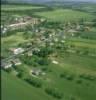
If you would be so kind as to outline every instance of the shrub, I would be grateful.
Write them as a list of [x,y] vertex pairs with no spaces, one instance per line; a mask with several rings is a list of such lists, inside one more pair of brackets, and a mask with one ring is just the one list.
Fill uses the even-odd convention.
[[74,78],[74,76],[72,75],[67,75],[66,78],[68,80],[73,80]]
[[17,76],[18,78],[22,78],[23,76],[23,72],[21,71],[22,72],[18,72]]
[[76,53],[79,54],[80,54],[81,51],[80,50],[76,50]]
[[35,87],[40,88],[42,87],[42,82],[39,80],[32,77],[30,77],[24,80],[27,81],[27,82]]
[[81,74],[80,77],[81,78],[88,80],[95,80],[96,78],[96,77],[89,75],[87,75]]
[[38,56],[41,57],[47,57],[49,54],[53,53],[53,48],[48,47],[44,47],[39,50],[41,51],[33,51],[33,54]]
[[83,51],[83,55],[88,55],[89,51],[87,50],[85,51]]
[[76,83],[81,84],[82,82],[82,80],[78,79],[76,82]]
[[85,79],[90,80],[95,80],[96,78],[95,77],[90,75],[88,75],[84,76]]
[[4,69],[6,72],[10,73],[12,70],[11,66],[10,68]]
[[79,77],[82,78],[84,77],[84,74],[80,74]]
[[71,100],[76,100],[75,97],[71,96],[70,99]]
[[40,59],[38,57],[34,55],[31,57],[30,57],[26,55],[22,55],[24,56],[20,56],[20,60],[24,63],[30,66],[33,65],[35,68],[37,65],[37,61]]
[[46,58],[43,58],[39,60],[38,63],[38,64],[43,65],[47,65],[51,62]]
[[44,67],[43,69],[42,67],[42,71],[48,71],[48,67]]
[[46,93],[54,97],[55,98],[60,99],[64,96],[63,95],[60,91],[55,88],[46,88],[45,91]]
[[64,73],[60,74],[61,79],[62,78],[65,78],[67,76],[65,75],[67,74]]

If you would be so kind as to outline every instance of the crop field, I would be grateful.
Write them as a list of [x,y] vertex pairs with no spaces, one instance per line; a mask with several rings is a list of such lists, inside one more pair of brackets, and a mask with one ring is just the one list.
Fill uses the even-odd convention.
[[[21,53],[23,54],[18,54],[16,57],[20,60],[22,64],[14,67],[12,65],[11,69],[7,70],[2,68],[1,71],[1,94],[2,100],[95,100],[96,98],[96,27],[95,25],[91,26],[92,25],[87,26],[87,28],[90,27],[91,31],[89,30],[79,30],[76,34],[75,32],[73,37],[70,32],[65,34],[65,33],[64,34],[66,38],[64,39],[57,34],[61,33],[66,31],[63,30],[66,29],[72,30],[73,27],[70,28],[67,24],[65,28],[63,28],[66,25],[61,23],[72,22],[76,23],[80,23],[78,22],[83,19],[84,21],[89,22],[95,19],[95,15],[91,13],[69,9],[57,8],[53,7],[52,9],[49,9],[45,6],[17,5],[2,5],[2,9],[1,10],[3,14],[4,12],[5,19],[1,21],[3,22],[1,23],[8,25],[12,22],[8,21],[11,17],[13,18],[17,18],[15,17],[13,16],[19,16],[22,18],[22,14],[28,16],[29,16],[29,12],[31,17],[36,16],[36,18],[44,18],[46,19],[45,24],[36,25],[32,26],[25,29],[17,29],[13,31],[9,30],[7,34],[6,33],[1,36],[1,55],[3,59],[10,57],[10,55],[14,55],[13,52],[9,51],[11,47],[12,48],[20,48],[20,47],[24,49],[27,47],[28,48],[35,48],[32,52],[32,56],[28,56],[29,52]],[[60,22],[60,25],[58,29],[55,28],[54,27],[52,31],[49,27],[48,31],[46,27],[47,22],[51,22]],[[32,74],[32,69],[39,69],[43,71],[40,75],[36,75]],[[49,44],[51,39],[53,44],[55,45],[51,46],[47,43],[49,42]],[[49,33],[53,37],[48,37]],[[58,42],[55,41],[56,38],[58,38]],[[85,28],[85,24],[81,26]],[[55,35],[51,32],[55,31]],[[54,52],[50,53],[52,49],[53,51]],[[92,7],[89,4],[88,7]],[[15,13],[11,13],[15,11],[17,12]],[[77,34],[80,33],[79,37]],[[63,29],[60,30],[60,27]],[[76,29],[74,28],[73,32]],[[73,24],[73,23],[70,25],[72,26]],[[87,9],[86,7],[85,10]],[[49,26],[51,25],[50,23]],[[46,38],[43,37],[45,36]],[[66,37],[69,36],[68,38]],[[30,45],[31,42],[31,47]],[[44,44],[43,46],[41,45]],[[36,52],[34,51],[37,50]],[[32,78],[33,80],[30,79]],[[57,33],[56,32],[57,29]]]

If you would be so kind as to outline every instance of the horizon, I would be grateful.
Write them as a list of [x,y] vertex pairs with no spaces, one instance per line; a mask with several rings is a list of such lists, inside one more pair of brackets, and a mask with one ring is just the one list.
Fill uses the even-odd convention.
[[68,2],[66,1],[70,2],[74,1],[72,2],[95,2],[96,4],[96,0],[0,0],[3,1],[16,2],[27,2],[25,3],[30,2],[30,3],[34,2],[38,2],[36,3],[43,2],[41,3],[46,2],[57,1],[58,2],[59,1],[64,2],[62,1]]

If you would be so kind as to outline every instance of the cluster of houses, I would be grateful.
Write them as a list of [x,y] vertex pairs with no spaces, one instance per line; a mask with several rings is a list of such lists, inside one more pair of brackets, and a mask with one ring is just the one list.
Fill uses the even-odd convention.
[[[81,29],[81,26],[79,25],[77,25],[76,29],[71,28],[67,30],[68,29],[66,29],[62,31],[60,30],[58,31],[54,29],[47,29],[42,27],[40,31],[38,31],[38,29],[34,32],[36,32],[36,38],[32,39],[36,42],[35,48],[34,46],[32,49],[27,51],[28,56],[32,56],[34,54],[32,53],[34,50],[39,52],[40,50],[39,46],[40,47],[45,47],[47,43],[48,45],[48,46],[52,47],[59,42],[60,44],[61,42],[61,44],[66,42],[66,38],[67,38],[66,32],[71,34],[71,36],[74,36],[74,33],[79,32],[77,31]],[[6,33],[7,31],[7,29],[14,29],[12,30],[24,27],[27,25],[32,24],[30,25],[35,25],[45,21],[45,19],[43,19],[33,18],[29,16],[25,16],[23,17],[19,17],[17,18],[16,16],[15,20],[15,23],[12,24],[5,27],[1,25],[1,29],[2,33]],[[15,66],[16,65],[19,65],[23,63],[20,60],[15,58],[15,59],[8,60],[7,62],[0,61],[2,62],[1,67],[3,67],[5,69],[12,67],[13,62]],[[17,48],[12,48],[8,49],[13,53],[13,55],[23,54],[23,52],[24,52],[26,48],[19,47]],[[34,70],[30,72],[34,75],[38,75],[43,74],[41,70]],[[53,64],[57,64],[60,62],[53,60],[52,61]],[[89,30],[88,26],[87,28],[86,26],[86,30]],[[47,32],[49,33],[46,33]]]
[[1,59],[1,68],[5,69],[5,70],[12,67],[14,63],[15,66],[21,65],[23,63],[19,60],[21,59],[15,58],[13,56],[13,58],[6,61],[2,61]]
[[3,34],[7,32],[9,30],[13,30],[20,29],[24,28],[29,25],[33,26],[38,24],[46,20],[42,18],[40,19],[41,18],[36,18],[28,16],[18,16],[20,17],[15,17],[13,23],[12,23],[8,25],[1,25],[1,33]]

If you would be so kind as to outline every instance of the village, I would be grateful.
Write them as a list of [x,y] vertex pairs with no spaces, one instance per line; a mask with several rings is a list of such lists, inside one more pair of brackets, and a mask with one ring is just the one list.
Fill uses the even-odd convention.
[[[33,18],[29,16],[25,16],[23,17],[18,17],[14,18],[14,22],[13,23],[6,26],[4,25],[2,26],[1,24],[1,31],[3,35],[7,33],[7,31],[11,31],[21,29],[23,29],[27,27],[31,27],[31,30],[27,30],[30,31],[31,33],[31,31],[35,32],[35,34],[33,38],[31,38],[31,41],[30,41],[25,44],[25,43],[20,46],[21,47],[13,48],[12,47],[7,51],[11,52],[11,55],[7,58],[2,59],[1,62],[1,67],[6,70],[11,68],[13,66],[20,66],[25,61],[22,61],[20,56],[28,56],[24,59],[26,59],[26,63],[31,62],[27,60],[27,58],[34,57],[34,55],[39,56],[37,57],[42,57],[43,60],[40,62],[42,66],[44,62],[46,63],[44,59],[46,58],[52,60],[51,62],[55,64],[57,64],[60,62],[50,59],[50,55],[57,53],[58,52],[54,49],[60,49],[65,51],[66,52],[74,53],[79,52],[74,49],[74,46],[70,45],[67,44],[68,39],[72,38],[70,37],[74,37],[81,31],[90,31],[90,27],[86,25],[85,27],[84,23],[79,24],[75,23],[72,25],[73,24],[69,22],[65,24],[60,24],[56,23],[57,27],[56,31],[54,28],[52,28],[46,28],[44,25],[46,25],[48,26],[46,27],[50,26],[50,22],[49,21],[49,25],[48,24],[47,20],[42,18],[43,19],[37,18]],[[42,74],[45,73],[39,70],[41,69],[37,69],[37,70],[30,72],[34,75],[38,75],[42,72]],[[83,51],[87,54],[88,54],[88,51]],[[82,50],[79,54],[83,54]],[[81,37],[79,36],[78,36],[79,38]],[[21,46],[24,45],[24,47]],[[54,25],[52,26],[54,27]],[[63,27],[60,27],[61,26]],[[26,34],[27,36],[27,33]]]

